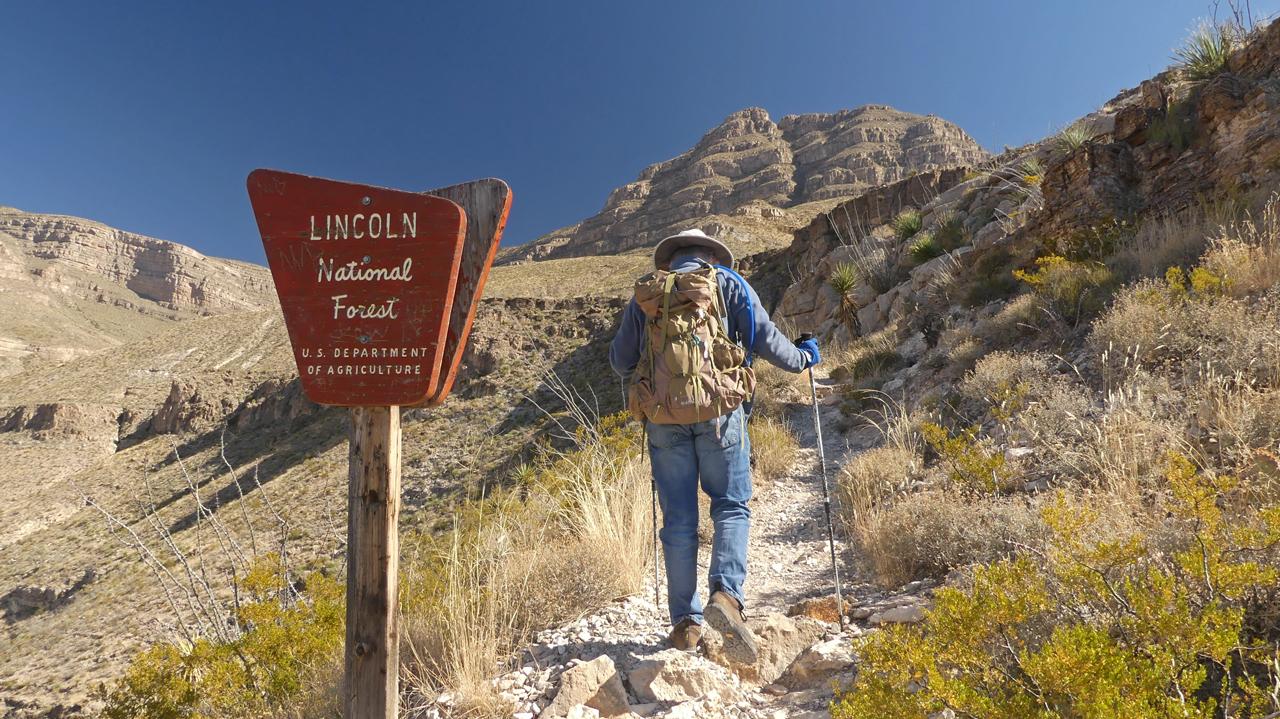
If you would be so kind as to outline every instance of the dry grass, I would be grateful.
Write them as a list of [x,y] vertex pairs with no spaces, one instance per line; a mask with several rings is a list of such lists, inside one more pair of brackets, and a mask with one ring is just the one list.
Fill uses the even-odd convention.
[[587,295],[599,295],[629,297],[632,293],[635,280],[653,270],[651,250],[617,255],[565,258],[492,267],[486,282],[484,297],[489,298],[522,297],[549,298],[566,298]]
[[774,482],[786,475],[794,463],[799,444],[794,432],[787,422],[767,417],[755,417],[748,426],[751,448],[751,460],[754,482],[769,484]]
[[778,368],[767,362],[759,362],[754,365],[757,384],[753,411],[753,422],[767,419],[776,422],[785,422],[788,415],[787,404],[807,401],[810,396],[809,378],[807,372],[793,373]]
[[1108,262],[1127,276],[1135,278],[1161,278],[1169,267],[1189,267],[1195,265],[1208,247],[1210,233],[1219,225],[1202,215],[1167,214],[1143,223]]
[[1123,291],[1112,309],[1095,324],[1091,339],[1113,384],[1143,368],[1187,378],[1210,372],[1227,376],[1240,375],[1243,381],[1273,385],[1280,376],[1280,296],[1270,295],[1250,301],[1226,297],[1185,298],[1171,295],[1169,285],[1161,281],[1148,281]]
[[976,329],[977,334],[987,339],[995,346],[1012,344],[1038,329],[1039,324],[1044,318],[1044,313],[1041,305],[1034,294],[1024,294],[1010,300],[997,314],[981,323]]
[[941,577],[954,568],[974,563],[988,563],[1016,552],[1019,546],[1039,545],[1047,529],[1039,518],[1037,503],[1023,498],[987,498],[972,500],[946,490],[931,490],[905,496],[870,510],[858,524],[855,536],[869,566],[883,585],[892,586],[927,577]]
[[650,565],[649,476],[633,432],[590,438],[582,448],[547,463],[527,500],[490,500],[465,512],[443,542],[422,536],[412,543],[401,590],[406,642],[404,654],[406,677],[418,693],[430,697],[446,689],[455,696],[455,705],[480,716],[495,716],[510,710],[499,703],[490,680],[532,632],[573,619],[615,598],[637,592]]
[[869,449],[853,457],[843,468],[837,479],[836,488],[844,514],[844,522],[851,534],[857,531],[861,521],[883,501],[906,489],[913,477],[921,468],[923,463],[916,453],[890,446]]

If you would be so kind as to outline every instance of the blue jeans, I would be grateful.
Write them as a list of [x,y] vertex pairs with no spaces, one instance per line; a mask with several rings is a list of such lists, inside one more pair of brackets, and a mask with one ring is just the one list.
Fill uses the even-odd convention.
[[682,425],[646,423],[651,464],[663,517],[663,525],[659,534],[664,548],[670,618],[674,625],[686,617],[702,624],[702,604],[697,592],[698,516],[698,482],[710,499],[710,514],[715,528],[708,580],[709,592],[724,591],[745,605],[742,587],[746,574],[750,518],[748,503],[752,495],[749,455],[749,439],[746,432],[744,411],[740,408],[715,420]]

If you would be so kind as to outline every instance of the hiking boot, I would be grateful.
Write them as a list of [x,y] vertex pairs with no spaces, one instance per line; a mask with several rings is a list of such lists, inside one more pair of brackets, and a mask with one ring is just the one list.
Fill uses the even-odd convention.
[[701,626],[691,618],[686,618],[673,627],[668,639],[674,648],[687,653],[695,652],[701,636]]
[[741,612],[741,606],[736,599],[722,591],[717,591],[712,594],[704,615],[708,623],[723,636],[725,654],[731,659],[742,664],[755,664],[758,658],[758,651],[755,638],[745,622]]

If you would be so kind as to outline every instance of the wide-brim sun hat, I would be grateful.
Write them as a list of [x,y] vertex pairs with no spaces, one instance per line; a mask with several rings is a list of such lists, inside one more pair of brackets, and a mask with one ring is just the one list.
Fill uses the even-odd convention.
[[688,229],[667,237],[659,242],[654,249],[653,260],[655,268],[659,270],[669,270],[673,256],[678,249],[694,246],[699,247],[706,247],[712,251],[716,264],[730,268],[734,267],[734,256],[730,249],[723,243],[707,235],[699,229]]

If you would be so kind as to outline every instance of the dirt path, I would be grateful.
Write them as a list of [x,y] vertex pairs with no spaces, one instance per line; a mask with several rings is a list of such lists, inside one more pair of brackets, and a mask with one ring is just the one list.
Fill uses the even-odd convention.
[[[514,706],[514,719],[556,715],[559,705],[551,703],[566,683],[561,678],[563,673],[607,654],[625,684],[626,699],[635,715],[668,719],[732,717],[739,719],[827,718],[831,691],[827,680],[790,691],[776,684],[765,686],[743,679],[707,658],[704,648],[696,656],[678,655],[667,645],[665,608],[655,610],[651,583],[640,594],[568,626],[542,633],[537,644],[527,649],[523,668],[498,679],[495,685]],[[792,413],[791,422],[801,446],[790,474],[770,484],[757,483],[751,506],[753,515],[746,584],[748,621],[765,622],[772,615],[785,615],[792,605],[805,598],[833,595],[834,587],[811,407],[807,403]],[[848,546],[837,529],[837,543],[844,594],[856,604],[855,616],[862,618],[841,634],[835,624],[828,624],[816,640],[830,646],[843,642],[847,654],[856,638],[876,629],[866,626],[871,614],[902,604],[919,604],[920,598],[908,593],[888,597],[862,581],[853,570]],[[841,463],[873,441],[870,432],[842,435],[836,430],[840,409],[820,403],[828,477],[833,492]],[[672,676],[685,677],[686,698],[657,701],[645,696],[640,676],[665,661]],[[709,561],[710,543],[700,548],[699,563],[704,582]],[[571,717],[597,716],[579,707]]]

